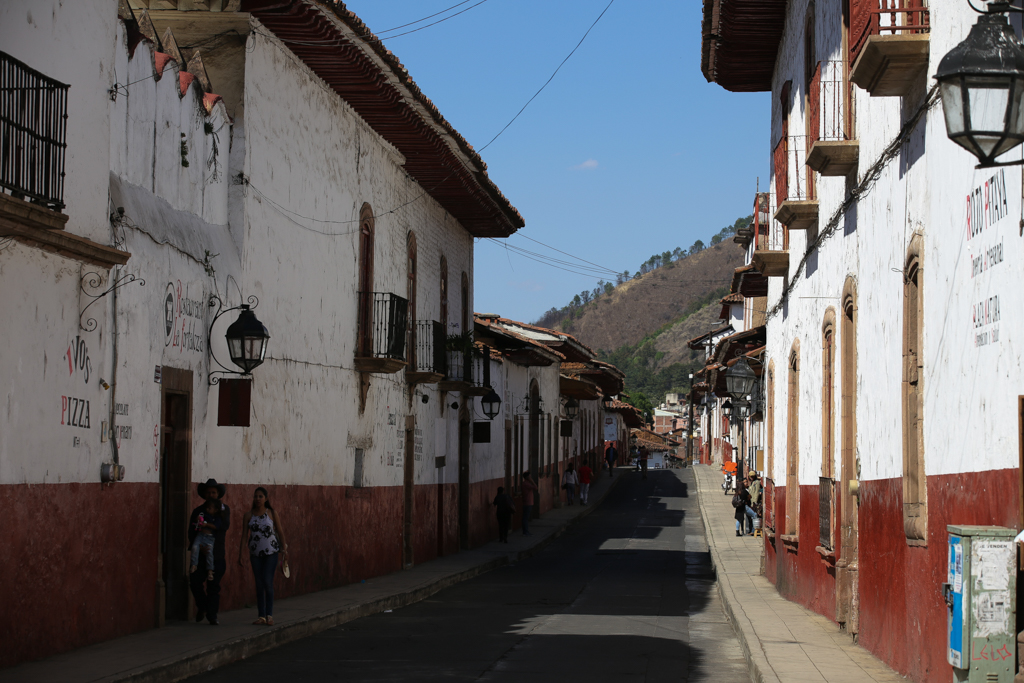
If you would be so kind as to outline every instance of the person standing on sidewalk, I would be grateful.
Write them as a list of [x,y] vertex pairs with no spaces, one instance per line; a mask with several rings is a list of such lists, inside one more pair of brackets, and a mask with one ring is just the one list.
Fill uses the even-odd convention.
[[617,458],[617,451],[613,443],[611,443],[605,453],[605,460],[606,460],[610,477],[613,477],[613,469],[615,466]]
[[211,478],[205,483],[197,484],[197,493],[205,502],[193,510],[189,522],[189,534],[188,541],[191,546],[195,541],[195,535],[198,531],[198,519],[209,500],[219,503],[220,513],[215,519],[212,531],[214,541],[213,546],[214,569],[212,579],[205,573],[197,572],[190,574],[189,583],[196,605],[196,623],[201,622],[205,617],[211,625],[218,625],[220,584],[226,572],[225,547],[225,535],[230,525],[230,508],[221,501],[226,492],[226,486]]
[[287,567],[288,546],[284,538],[284,533],[278,516],[270,504],[268,493],[264,487],[257,487],[254,492],[252,507],[246,514],[243,521],[243,531],[240,542],[238,561],[239,565],[243,565],[243,552],[247,544],[256,586],[258,617],[252,624],[256,625],[273,625],[274,577],[278,563],[279,555],[283,553]]
[[529,471],[524,471],[522,475],[522,500],[523,504],[522,527],[523,536],[531,535],[529,531],[529,522],[535,498],[535,494],[538,490],[537,484],[531,479]]
[[588,502],[589,490],[593,475],[593,472],[589,466],[584,463],[579,469],[578,474],[580,490],[580,499],[582,505],[587,505]]
[[567,504],[571,506],[574,504],[576,488],[578,484],[578,478],[572,463],[570,463],[563,474],[562,481],[562,486],[566,493]]
[[515,507],[512,498],[505,491],[504,487],[498,487],[496,496],[492,504],[496,507],[496,512],[499,530],[499,543],[508,543],[508,535],[511,523],[512,516],[515,512]]
[[645,446],[641,446],[638,453],[639,464],[642,475],[642,480],[647,478],[648,461],[649,457],[649,451]]

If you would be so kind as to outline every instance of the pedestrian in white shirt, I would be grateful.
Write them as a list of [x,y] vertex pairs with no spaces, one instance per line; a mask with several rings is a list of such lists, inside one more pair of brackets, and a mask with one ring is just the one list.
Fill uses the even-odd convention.
[[567,501],[568,505],[573,505],[574,503],[576,489],[578,485],[578,477],[573,464],[570,463],[563,475],[562,482],[562,488],[566,490]]

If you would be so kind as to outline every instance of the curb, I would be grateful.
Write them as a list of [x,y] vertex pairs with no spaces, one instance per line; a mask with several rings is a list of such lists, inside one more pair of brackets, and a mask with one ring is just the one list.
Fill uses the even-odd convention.
[[[749,675],[754,683],[782,683],[770,665],[760,645],[760,640],[745,615],[738,615],[731,599],[731,583],[728,578],[728,574],[718,570],[722,563],[718,550],[710,531],[709,514],[704,502],[703,493],[697,481],[698,502],[711,556],[712,567],[715,573],[718,593],[723,605],[724,610],[738,638],[747,666]],[[751,647],[751,642],[756,643],[756,649]],[[725,590],[728,582],[730,591]],[[697,475],[694,470],[695,480]]]
[[205,650],[185,656],[153,663],[102,679],[109,683],[171,683],[195,676],[339,626],[350,621],[419,602],[445,589],[511,563],[525,560],[541,551],[567,530],[598,507],[617,485],[625,473],[620,473],[596,500],[592,501],[584,511],[567,521],[549,535],[531,547],[518,552],[499,556],[470,568],[444,577],[423,586],[351,607],[315,615],[212,646]]

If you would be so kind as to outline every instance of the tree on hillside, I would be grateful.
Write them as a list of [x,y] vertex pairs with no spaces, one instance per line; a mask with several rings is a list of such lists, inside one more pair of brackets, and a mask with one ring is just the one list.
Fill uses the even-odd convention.
[[582,301],[580,295],[575,295],[572,301],[571,307],[574,309],[577,309],[582,306]]
[[635,392],[627,396],[623,396],[623,401],[628,404],[642,411],[644,424],[648,424],[653,422],[654,408],[651,402],[643,392]]
[[680,247],[676,247],[672,253],[672,258],[677,261],[682,259],[686,255],[684,251]]
[[691,247],[689,251],[691,255],[698,253],[705,249],[705,245],[701,240],[697,240]]
[[584,305],[588,304],[592,298],[591,291],[587,290],[583,290],[578,296],[582,301]]
[[607,281],[604,285],[604,291],[605,293],[610,295],[614,288],[613,284]]
[[664,251],[661,256],[661,263],[663,266],[667,266],[671,265],[672,261],[672,251]]

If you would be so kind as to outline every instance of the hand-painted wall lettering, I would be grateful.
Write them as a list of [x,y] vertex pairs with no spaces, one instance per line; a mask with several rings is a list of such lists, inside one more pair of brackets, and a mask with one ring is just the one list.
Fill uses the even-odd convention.
[[163,313],[165,336],[165,346],[175,348],[180,352],[186,351],[200,353],[205,352],[204,317],[206,308],[202,292],[199,299],[190,297],[190,286],[179,281],[168,283],[163,301]]
[[90,402],[87,400],[61,395],[62,404],[61,413],[61,425],[84,428],[90,428]]
[[77,372],[82,376],[85,383],[88,383],[91,375],[91,361],[86,343],[80,336],[76,336],[74,340],[70,343],[65,353],[65,356],[68,362],[69,376],[73,376]]

